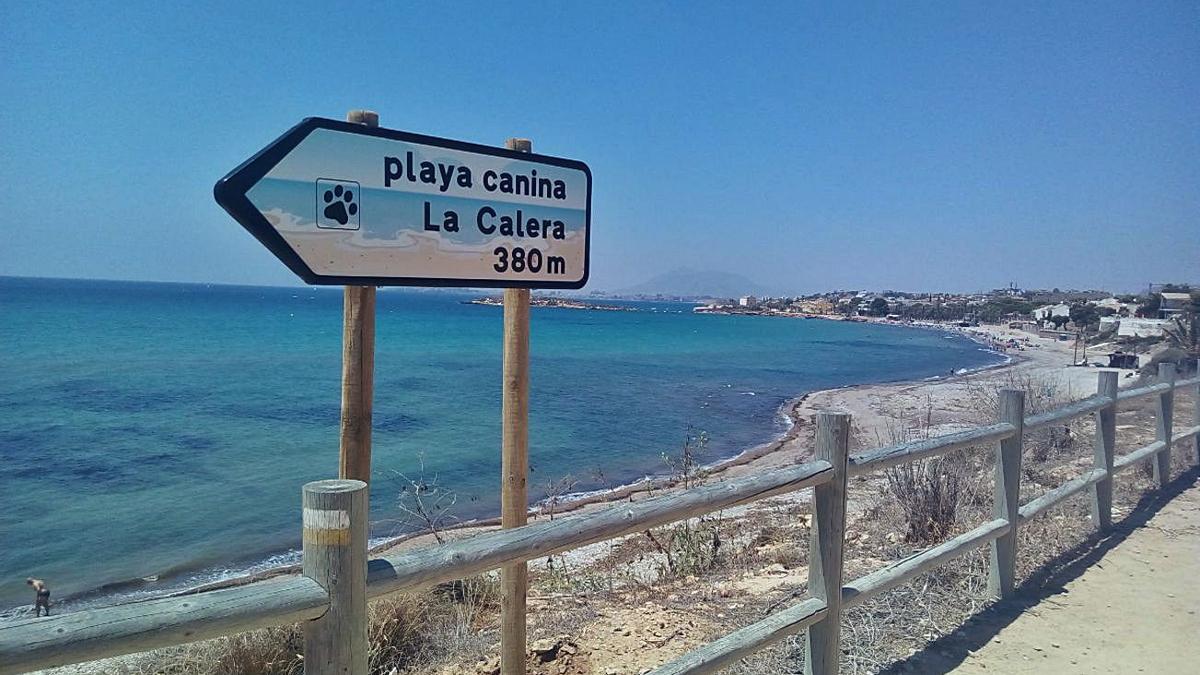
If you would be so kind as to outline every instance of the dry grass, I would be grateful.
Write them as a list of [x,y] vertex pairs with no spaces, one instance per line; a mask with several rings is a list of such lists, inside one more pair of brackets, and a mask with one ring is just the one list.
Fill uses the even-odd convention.
[[971,480],[968,464],[955,455],[911,462],[889,469],[886,473],[887,487],[896,507],[901,511],[905,526],[904,542],[931,545],[945,540],[953,530],[957,517],[960,500],[967,485]]
[[[495,577],[482,576],[443,585],[423,594],[399,594],[372,603],[368,611],[369,672],[376,675],[413,671],[442,661],[480,658],[491,643],[489,632],[494,632],[499,610],[499,589]],[[300,675],[303,671],[303,636],[297,625],[260,630],[150,653],[124,666],[120,671],[132,675]]]

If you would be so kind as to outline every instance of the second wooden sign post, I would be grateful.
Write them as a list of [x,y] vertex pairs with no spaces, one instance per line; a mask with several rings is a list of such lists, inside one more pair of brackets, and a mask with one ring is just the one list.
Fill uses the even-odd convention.
[[[529,374],[530,292],[528,288],[511,288],[504,291],[503,306],[502,443],[502,465],[501,522],[504,529],[525,525],[527,521]],[[523,675],[525,671],[526,631],[526,604],[528,585],[528,563],[520,563],[502,568],[501,667],[503,675]],[[512,138],[506,141],[507,149],[528,153],[532,151],[531,140]]]

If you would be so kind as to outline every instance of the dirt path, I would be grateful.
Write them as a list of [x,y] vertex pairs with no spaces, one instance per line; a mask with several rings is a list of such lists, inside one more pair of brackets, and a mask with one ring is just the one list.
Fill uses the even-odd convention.
[[893,672],[983,674],[1057,673],[1169,674],[1193,672],[1200,661],[1200,488],[1193,470],[1186,487],[1152,514],[1148,522],[1138,523],[1117,542],[1061,588],[1054,589],[1016,616],[1010,611],[987,612],[953,639],[934,644]]

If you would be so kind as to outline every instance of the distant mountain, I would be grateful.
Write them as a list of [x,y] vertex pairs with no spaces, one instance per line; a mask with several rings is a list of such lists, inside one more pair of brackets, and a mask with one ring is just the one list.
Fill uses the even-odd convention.
[[764,287],[739,274],[719,271],[703,271],[683,268],[670,271],[656,276],[642,283],[613,291],[617,295],[653,295],[658,294],[676,296],[707,296],[725,298],[731,298],[747,295],[765,296],[767,292]]

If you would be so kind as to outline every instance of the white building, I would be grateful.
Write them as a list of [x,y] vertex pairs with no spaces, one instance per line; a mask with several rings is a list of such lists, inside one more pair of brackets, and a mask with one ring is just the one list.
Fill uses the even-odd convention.
[[1168,324],[1168,321],[1161,319],[1121,318],[1118,325],[1117,334],[1120,337],[1159,337],[1163,335],[1163,327]]
[[757,307],[759,300],[754,296],[743,296],[739,298],[738,303],[739,306],[749,308]]
[[1165,319],[1181,314],[1190,303],[1191,298],[1189,293],[1162,292],[1160,295],[1160,304],[1159,317]]
[[1060,316],[1069,317],[1070,313],[1070,307],[1066,304],[1056,304],[1054,305],[1047,305],[1033,310],[1033,315],[1036,320],[1041,321],[1046,321],[1055,316]]

